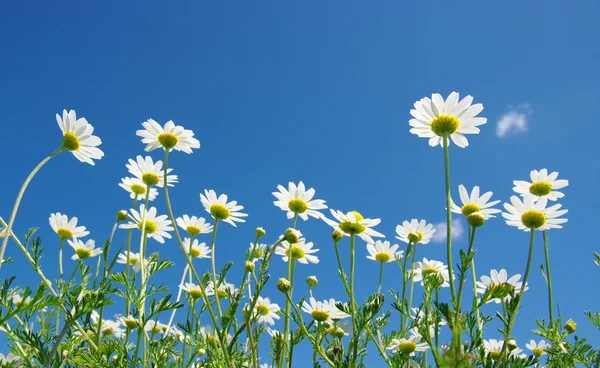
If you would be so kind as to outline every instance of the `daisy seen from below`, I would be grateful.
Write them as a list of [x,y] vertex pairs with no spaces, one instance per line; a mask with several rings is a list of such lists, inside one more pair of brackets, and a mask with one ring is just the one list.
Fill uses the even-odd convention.
[[503,212],[502,215],[505,218],[507,225],[516,227],[520,230],[529,231],[532,229],[542,231],[554,228],[558,229],[562,228],[562,224],[569,220],[560,217],[568,212],[568,210],[560,210],[562,204],[557,204],[547,207],[548,199],[545,197],[536,197],[529,193],[525,193],[522,200],[516,196],[511,196],[510,203],[504,203],[504,207],[507,212]]
[[288,262],[290,258],[300,263],[305,264],[311,263],[315,264],[319,263],[318,256],[312,255],[320,250],[318,249],[313,249],[314,244],[310,242],[307,243],[305,239],[303,238],[298,240],[298,242],[290,244],[289,242],[283,241],[279,244],[275,250],[275,254],[281,255],[284,262]]
[[396,244],[391,246],[389,241],[384,241],[378,240],[373,244],[367,244],[367,250],[369,254],[366,258],[382,263],[392,262],[396,260],[401,258],[404,252],[402,251],[397,251],[398,247]]
[[265,323],[270,325],[274,325],[276,320],[281,319],[277,313],[281,310],[277,303],[272,303],[269,298],[265,298],[258,296],[255,308],[255,312],[257,317],[257,323]]
[[546,350],[550,347],[550,344],[546,343],[545,340],[541,340],[538,344],[534,340],[530,340],[530,342],[525,346],[530,350],[531,350],[534,356],[539,358],[541,356],[545,354],[546,354]]
[[250,243],[249,249],[250,257],[249,257],[253,263],[254,262],[261,260],[266,253],[267,249],[267,245],[262,243],[260,244]]
[[85,259],[97,256],[103,252],[102,248],[95,248],[95,244],[94,240],[88,240],[84,243],[78,239],[74,239],[72,240],[68,240],[68,244],[74,249],[75,253],[71,258],[73,260],[85,260]]
[[187,292],[193,300],[196,300],[202,297],[202,295],[204,292],[203,288],[193,283],[186,283],[182,285],[181,284],[181,289]]
[[22,358],[19,356],[14,355],[13,353],[9,353],[5,356],[3,356],[5,355],[0,353],[0,367],[20,367],[22,364]]
[[97,136],[92,135],[94,129],[92,125],[88,123],[85,118],[81,118],[77,119],[75,110],[68,111],[64,109],[62,119],[59,114],[56,114],[56,120],[63,134],[61,149],[70,151],[79,161],[87,163],[91,165],[95,165],[94,160],[100,160],[104,155],[103,151],[98,148],[102,142]]
[[33,299],[29,296],[24,300],[22,296],[17,294],[16,294],[12,296],[12,300],[16,307],[24,306],[28,305],[31,301]]
[[171,149],[184,152],[188,154],[192,154],[192,149],[200,149],[200,143],[194,136],[194,131],[185,129],[181,126],[176,126],[172,120],[169,120],[163,127],[153,119],[150,119],[143,123],[142,122],[143,129],[137,131],[135,135],[142,137],[142,143],[146,144],[145,152],[149,152],[161,147],[167,151]]
[[116,262],[120,264],[128,264],[132,266],[134,271],[136,273],[140,271],[141,267],[141,257],[139,253],[137,253],[129,252],[128,256],[127,251],[124,252],[119,254],[117,259]]
[[167,331],[168,326],[167,325],[156,320],[151,320],[147,321],[144,328],[146,332],[147,332],[153,335],[161,333],[166,333]]
[[213,225],[206,223],[205,219],[201,217],[183,215],[182,217],[178,217],[176,220],[177,225],[184,230],[192,237],[200,234],[204,234],[209,233],[213,230]]
[[190,254],[192,258],[210,258],[211,249],[203,242],[201,243],[196,239],[192,240],[189,238],[185,238],[183,242],[184,247],[186,254]]
[[[163,162],[159,160],[155,163],[150,156],[143,157],[138,155],[135,161],[133,159],[129,159],[126,167],[130,174],[142,181],[148,187],[156,186],[160,187],[164,187],[164,177]],[[177,175],[168,175],[172,170],[171,168],[167,168],[167,186],[172,186],[179,181]]]
[[528,193],[538,197],[545,197],[552,202],[564,197],[564,193],[557,190],[567,187],[569,184],[568,180],[561,179],[557,179],[559,172],[553,172],[548,175],[548,170],[544,168],[539,171],[533,169],[530,173],[531,182],[517,180],[513,182],[514,186],[513,190],[521,195],[524,195]]
[[[106,319],[102,319],[100,329],[102,336],[113,336],[120,339],[123,335],[123,331],[121,327],[120,328],[120,323],[112,320]],[[98,325],[99,315],[97,311],[92,311],[91,316],[92,324],[96,326]],[[96,331],[96,329],[93,330]]]
[[138,320],[131,315],[128,315],[127,317],[120,315],[116,315],[118,316],[115,316],[117,320],[123,327],[123,328],[131,330],[137,328],[138,324]]
[[375,242],[372,237],[385,237],[384,235],[374,230],[373,227],[379,224],[382,220],[378,219],[365,219],[358,211],[352,211],[345,214],[338,210],[331,209],[330,211],[335,220],[332,220],[324,216],[321,218],[330,226],[346,235],[346,236],[357,235],[367,243],[371,244]]
[[228,223],[235,227],[237,222],[243,223],[246,220],[242,218],[249,215],[239,212],[245,207],[238,205],[236,201],[227,202],[229,196],[222,194],[217,197],[215,190],[205,190],[205,194],[200,194],[200,200],[206,211],[217,221],[223,221]]
[[408,123],[411,127],[410,132],[422,138],[429,138],[429,146],[443,145],[443,140],[445,136],[459,147],[464,148],[469,144],[465,134],[477,134],[481,131],[476,127],[486,123],[488,119],[476,116],[483,110],[483,104],[476,104],[472,105],[473,100],[473,96],[467,96],[459,101],[459,94],[452,91],[445,101],[440,94],[433,94],[431,98],[426,97],[414,103],[414,108],[410,112],[413,117]]
[[[232,296],[236,294],[239,290],[232,284],[225,281],[217,281],[218,289],[217,293],[220,299],[224,299],[229,298],[230,294]],[[214,283],[211,279],[208,284],[205,291],[207,296],[215,296],[214,289]]]
[[328,208],[327,207],[324,200],[313,199],[316,191],[312,188],[306,190],[304,183],[301,180],[298,185],[291,182],[289,182],[287,189],[281,185],[278,185],[279,192],[275,192],[271,193],[278,199],[273,203],[282,210],[287,212],[287,218],[290,219],[297,215],[305,221],[307,221],[309,216],[319,219],[324,216],[319,210]]
[[307,303],[305,299],[301,307],[303,312],[310,314],[315,321],[320,322],[325,322],[329,324],[329,325],[333,325],[333,319],[342,319],[350,316],[345,313],[340,311],[335,305],[336,301],[332,299],[321,302],[316,300],[315,298],[311,297]]
[[[504,340],[489,339],[490,340],[483,340],[484,348],[486,355],[490,356],[492,360],[497,361],[501,358]],[[508,353],[512,356],[518,356],[523,350],[517,347]]]
[[[512,290],[516,294],[520,293],[523,287],[523,283],[519,281],[522,275],[518,274],[508,278],[505,268],[498,271],[492,268],[489,278],[486,274],[481,276],[481,281],[477,281],[477,294],[485,294],[486,290],[491,289],[491,296],[500,295],[501,297],[492,298],[488,302],[494,301],[498,304],[505,300],[510,300],[511,296],[510,295]],[[525,286],[524,291],[528,290],[528,286]]]
[[423,280],[428,276],[432,274],[436,274],[443,279],[442,287],[450,287],[449,278],[448,267],[439,261],[425,259],[424,257],[422,262],[415,262],[413,272],[415,282],[421,281],[421,285],[423,285]]
[[397,225],[396,230],[397,235],[396,237],[397,239],[406,243],[417,244],[419,243],[424,244],[428,244],[436,230],[432,224],[428,224],[425,220],[412,219],[410,222],[405,220],[401,225]]
[[90,234],[86,231],[86,226],[77,226],[78,218],[74,217],[70,219],[66,215],[59,213],[53,213],[50,215],[49,222],[50,226],[59,237],[62,241],[67,240],[73,238],[82,238]]
[[410,356],[415,356],[415,352],[425,352],[429,347],[427,343],[420,342],[422,337],[418,332],[416,328],[409,329],[409,334],[407,338],[396,339],[392,339],[388,345],[386,350],[391,350],[396,353],[406,354]]
[[167,215],[163,215],[157,216],[157,208],[151,207],[146,213],[145,205],[141,203],[139,212],[134,209],[130,209],[131,217],[130,222],[119,225],[119,228],[126,229],[132,229],[137,228],[140,230],[144,229],[145,233],[148,238],[152,238],[160,243],[164,243],[164,238],[170,239],[171,235],[167,232],[174,230]]
[[501,202],[499,200],[491,201],[490,200],[494,192],[489,191],[481,195],[479,186],[474,186],[469,196],[469,194],[464,185],[460,184],[459,187],[459,196],[463,206],[458,206],[451,198],[451,212],[464,215],[469,220],[469,215],[477,213],[481,214],[485,220],[494,217],[496,217],[493,215],[502,211],[491,207]]
[[[148,188],[149,187],[138,178],[133,178],[127,177],[121,179],[121,183],[118,185],[125,190],[130,193],[130,199],[141,200],[145,199]],[[158,192],[156,188],[150,187],[149,191],[148,200],[152,201],[158,196]]]

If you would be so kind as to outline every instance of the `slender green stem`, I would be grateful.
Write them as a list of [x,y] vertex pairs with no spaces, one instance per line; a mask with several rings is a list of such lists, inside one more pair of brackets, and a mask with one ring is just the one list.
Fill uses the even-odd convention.
[[417,251],[416,243],[413,248],[413,250],[411,262],[411,284],[409,296],[409,300],[407,313],[406,318],[406,326],[408,327],[409,325],[411,309],[412,309],[412,304],[414,288],[414,276],[413,271],[415,267],[415,263]]
[[[20,203],[23,197],[24,193],[32,179],[43,166],[51,159],[65,149],[61,146],[47,157],[40,162],[31,172],[26,179],[22,185],[18,194],[12,211],[11,216],[6,227],[5,234],[10,234],[17,214]],[[6,236],[3,238],[2,245],[0,248],[0,269],[1,267],[9,236]]]
[[475,312],[476,315],[478,336],[480,339],[482,336],[482,325],[480,316],[479,309],[477,306],[478,302],[477,283],[477,279],[475,267],[475,264],[474,257],[471,261],[471,268],[473,283],[473,291],[474,295],[473,300],[473,304],[472,308]]
[[[439,349],[439,320],[436,316],[435,325],[434,336],[435,340],[435,344],[436,350]],[[436,304],[440,305],[439,304],[439,288],[436,288],[436,293],[435,298]],[[427,356],[426,354],[425,357]]]
[[63,278],[63,250],[64,240],[61,236],[59,246],[59,278],[62,282]]
[[379,282],[377,292],[377,294],[380,294],[382,285],[383,275],[383,268],[384,262],[380,262]]
[[[461,305],[462,295],[463,290],[466,279],[465,274],[466,269],[463,269],[461,275],[460,275],[458,295],[457,303],[458,309],[459,307],[458,312],[460,312]],[[471,254],[473,248],[474,240],[477,228],[475,227],[471,227],[470,225],[469,234],[469,246],[468,250],[467,255]],[[467,269],[470,265],[470,262],[467,266]]]
[[[129,282],[130,278],[129,276],[130,274],[130,267],[132,267],[130,264],[131,242],[131,238],[133,229],[128,229],[127,242],[126,265],[125,263],[126,271],[126,278]],[[129,315],[130,305],[130,301],[128,296],[126,299],[126,307],[125,316],[127,317]],[[135,209],[137,204],[137,195],[135,195],[131,209]],[[126,341],[128,341],[129,333],[129,328],[127,331]]]
[[[145,308],[146,298],[146,288],[147,284],[146,273],[146,261],[145,263],[147,238],[146,229],[146,222],[148,207],[150,187],[146,188],[145,206],[143,211],[141,224],[140,253],[141,268],[140,271],[141,275],[140,286],[141,297],[140,320],[140,326],[142,326],[142,332],[144,327]],[[147,366],[147,349],[143,349],[143,366]],[[143,332],[143,344],[146,345],[147,339],[147,335]],[[136,346],[136,361],[137,359],[137,348]]]
[[452,254],[452,222],[451,207],[450,184],[450,175],[449,152],[448,147],[449,143],[448,136],[444,134],[443,141],[445,169],[445,181],[447,220],[447,255],[448,263],[449,281],[451,289],[452,301],[456,309],[456,294],[454,280]]
[[[296,259],[289,257],[287,262],[291,264],[289,268],[288,279],[290,282],[290,289],[288,293],[291,300],[293,293],[294,282],[295,276],[295,269]],[[287,329],[287,333],[288,339],[284,340],[288,343],[287,360],[287,366],[291,368],[291,364],[293,356],[293,344],[290,331],[290,322],[288,319]],[[290,254],[291,257],[291,251]],[[287,308],[287,302],[286,305]]]
[[350,287],[351,311],[353,326],[353,346],[352,363],[351,367],[356,367],[356,363],[358,356],[358,340],[359,338],[358,323],[356,319],[355,304],[354,282],[355,274],[355,234],[351,234],[350,239]]
[[[403,275],[403,285],[401,303],[402,301],[402,309],[405,313],[405,316],[400,316],[400,330],[403,331],[405,322],[408,323],[408,318],[410,314],[410,311],[404,311],[405,306],[404,302],[405,302],[406,291],[408,278],[407,275],[407,264],[408,258],[411,254],[412,250],[412,242],[409,241],[406,252],[404,256],[402,269]],[[412,278],[412,271],[411,273],[411,280]]]
[[553,292],[552,285],[551,272],[549,254],[547,231],[543,231],[543,237],[545,253],[546,271],[547,275],[548,289],[548,298],[549,312],[550,324],[551,328],[554,324],[553,311]]
[[219,319],[222,319],[222,312],[220,302],[220,298],[218,294],[218,286],[221,280],[217,281],[216,268],[215,257],[216,259],[215,244],[216,234],[219,220],[215,218],[214,226],[212,235],[211,246],[211,266],[213,283],[215,300],[216,300],[216,305]]
[[[291,282],[292,288],[290,291],[290,300],[286,300],[286,304],[284,320],[284,339],[285,345],[282,353],[280,359],[280,366],[284,367],[285,365],[289,347],[288,342],[289,338],[290,320],[291,316],[290,310],[291,306],[290,304],[292,299],[293,281],[291,280],[293,272],[293,267],[291,255],[291,249],[290,251],[290,255],[288,258],[288,265],[287,280]],[[293,218],[291,227],[295,229],[298,214],[295,213]],[[293,243],[288,246],[292,247]]]

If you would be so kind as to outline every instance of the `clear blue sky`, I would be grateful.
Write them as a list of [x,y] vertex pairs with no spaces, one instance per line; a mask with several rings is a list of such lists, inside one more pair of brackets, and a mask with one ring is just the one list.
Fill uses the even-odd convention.
[[[15,225],[19,233],[38,225],[46,244],[45,272],[56,277],[56,239],[47,222],[51,211],[77,216],[100,244],[108,236],[116,210],[130,206],[129,197],[117,186],[128,159],[142,153],[144,147],[134,133],[148,117],[163,123],[170,119],[195,132],[203,147],[191,155],[173,153],[171,163],[181,182],[171,191],[175,214],[206,215],[197,196],[206,188],[224,192],[247,208],[248,222],[236,228],[224,224],[219,228],[217,262],[236,261],[230,280],[238,283],[243,254],[259,225],[266,228],[271,241],[289,225],[283,212],[271,204],[276,185],[302,180],[333,208],[352,210],[383,219],[378,229],[393,241],[395,225],[416,216],[438,224],[445,216],[442,150],[409,133],[409,112],[414,101],[435,92],[470,94],[483,104],[488,123],[465,150],[451,146],[452,189],[456,196],[458,183],[494,191],[496,199],[509,200],[514,179],[527,179],[530,169],[547,168],[570,180],[563,206],[570,210],[565,229],[549,231],[555,292],[563,317],[579,321],[578,330],[598,344],[597,334],[583,316],[583,309],[598,310],[600,297],[586,285],[598,283],[600,269],[592,263],[592,252],[600,249],[593,234],[600,202],[593,189],[599,180],[596,105],[600,97],[599,3],[591,1],[476,2],[301,2],[176,2],[101,2],[72,2],[3,3],[0,12],[0,98],[3,106],[1,215],[7,219],[19,186],[36,162],[59,146],[61,135],[53,114],[72,108],[94,125],[106,156],[94,167],[79,162],[69,154],[62,154],[41,171],[28,190]],[[478,272],[506,268],[510,274],[524,273],[528,236],[496,218],[479,231],[476,241]],[[327,224],[312,220],[298,225],[320,250],[321,265],[298,266],[297,280],[315,274],[321,281],[316,298],[343,298]],[[528,291],[518,319],[516,335],[521,346],[533,336],[536,318],[547,317],[546,286],[538,268],[543,260],[542,245],[538,242]],[[529,103],[528,131],[500,138],[496,134],[496,121],[514,106]],[[366,259],[366,247],[358,246],[358,296],[362,299],[376,288],[378,264]],[[174,260],[178,266],[162,274],[173,287],[178,284],[184,261],[175,242],[150,243],[149,249]],[[16,260],[0,270],[2,279],[16,274],[19,285],[38,282],[13,243],[6,252]],[[441,243],[421,247],[418,255],[445,261],[445,248]],[[387,264],[384,288],[399,288],[400,271]],[[276,278],[285,275],[285,263],[275,258],[270,274]],[[264,293],[283,303],[272,281]],[[485,338],[500,338],[494,328],[488,328]],[[466,246],[465,236],[455,241],[455,249]],[[122,244],[125,233],[121,230],[114,241]],[[378,362],[374,348],[367,362]],[[307,293],[300,283],[295,296]],[[158,212],[165,212],[161,192]],[[484,307],[492,315],[496,304]]]

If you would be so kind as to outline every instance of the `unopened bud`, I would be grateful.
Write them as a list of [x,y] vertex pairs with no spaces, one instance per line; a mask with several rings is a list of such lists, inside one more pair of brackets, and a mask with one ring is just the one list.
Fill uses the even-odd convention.
[[121,210],[117,212],[117,221],[120,222],[125,221],[127,218],[128,212],[124,210]]
[[570,319],[565,323],[564,327],[566,331],[570,334],[574,333],[576,331],[577,325],[572,319]]
[[515,339],[514,338],[510,338],[507,345],[509,351],[512,351],[516,349],[517,348],[517,344]]
[[289,292],[291,288],[291,284],[287,279],[283,278],[279,278],[277,286],[277,289],[283,293],[285,293]]
[[202,348],[200,348],[197,350],[197,354],[200,356],[204,356],[206,354],[206,350]]
[[253,272],[255,268],[255,264],[251,261],[245,261],[245,263],[244,268],[246,272],[250,272],[251,273]]
[[467,218],[468,223],[475,228],[483,226],[485,222],[486,221],[484,216],[479,212],[475,212],[468,215]]
[[341,231],[337,230],[334,230],[332,234],[332,238],[335,243],[337,243],[342,240],[343,236],[343,233]]
[[266,235],[266,231],[261,227],[257,227],[259,228],[256,228],[256,234],[257,238],[260,238]]
[[318,280],[316,276],[309,276],[308,278],[307,276],[306,282],[309,287],[312,288],[316,287],[318,284]]
[[293,244],[298,242],[302,235],[300,231],[297,230],[292,228],[288,228],[284,234],[284,238],[288,243]]

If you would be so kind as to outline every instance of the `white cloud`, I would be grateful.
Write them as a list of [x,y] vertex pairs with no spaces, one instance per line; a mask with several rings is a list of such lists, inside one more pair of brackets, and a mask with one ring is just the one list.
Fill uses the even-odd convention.
[[528,103],[523,103],[515,107],[510,106],[508,112],[500,116],[497,123],[496,134],[499,138],[504,138],[510,135],[522,133],[526,132],[528,130],[529,122],[529,118],[533,111]]
[[[431,240],[437,243],[444,242],[447,237],[447,222],[441,222],[434,225],[436,231],[433,235]],[[465,229],[463,221],[459,219],[453,218],[452,223],[452,239],[457,239],[461,238],[463,234]]]

